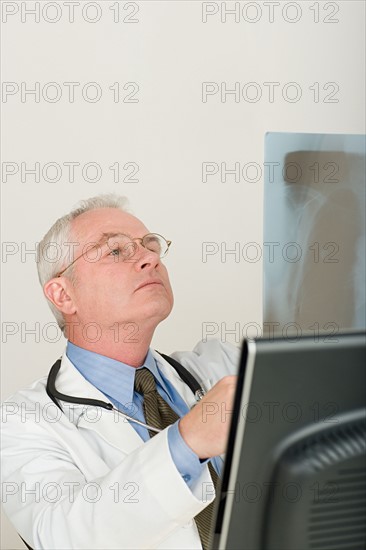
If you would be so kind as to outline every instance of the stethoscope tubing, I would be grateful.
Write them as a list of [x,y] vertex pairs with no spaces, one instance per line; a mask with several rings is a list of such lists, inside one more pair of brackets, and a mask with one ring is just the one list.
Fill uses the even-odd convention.
[[148,424],[138,420],[124,413],[115,407],[113,406],[112,410],[118,413],[123,417],[130,422],[132,422],[144,427],[151,431],[158,433],[160,433],[162,430],[155,427],[151,426]]
[[[61,359],[58,359],[51,368],[47,379],[46,392],[53,402],[63,411],[58,401],[62,401],[75,404],[88,406],[99,407],[103,408],[107,410],[116,412],[127,420],[127,421],[135,423],[147,429],[156,433],[160,433],[162,430],[140,421],[121,411],[111,403],[99,400],[72,396],[61,393],[56,388],[56,378],[61,366]],[[165,355],[161,354],[171,365],[178,373],[182,379],[190,388],[195,395],[197,403],[205,394],[205,392],[192,375],[181,365],[173,359]]]

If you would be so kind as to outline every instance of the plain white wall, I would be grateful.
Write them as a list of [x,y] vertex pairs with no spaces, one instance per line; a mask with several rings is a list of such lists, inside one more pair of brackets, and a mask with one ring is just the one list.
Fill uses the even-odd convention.
[[[175,310],[156,332],[154,346],[163,351],[192,348],[208,327],[217,328],[216,337],[225,339],[225,331],[239,326],[241,332],[250,323],[262,323],[262,263],[219,254],[239,243],[240,250],[249,242],[262,243],[262,179],[236,182],[232,174],[222,183],[219,172],[202,181],[202,164],[207,162],[232,168],[236,162],[263,167],[264,134],[269,131],[336,133],[364,133],[364,81],[365,11],[363,2],[219,2],[171,1],[119,2],[119,22],[115,22],[117,2],[89,2],[81,1],[74,9],[74,23],[70,22],[70,9],[62,2],[39,2],[40,22],[26,10],[37,8],[35,2],[2,2],[2,76],[3,80],[2,209],[2,398],[46,373],[65,345],[62,337],[54,343],[55,333],[48,325],[53,319],[38,284],[34,254],[24,254],[43,236],[55,219],[68,211],[80,199],[111,190],[128,196],[133,211],[151,229],[174,241],[166,261],[175,291]],[[6,549],[24,547],[5,518],[1,548]],[[138,164],[137,182],[114,182],[110,166],[119,162],[122,180],[131,169],[130,163]],[[87,163],[97,163],[103,173],[98,182],[85,181],[81,168]],[[45,181],[41,169],[52,161],[63,169],[59,182]],[[40,162],[41,176],[38,183],[20,167],[29,168]],[[117,81],[122,99],[138,89],[133,102],[113,101]],[[20,95],[38,82],[41,90],[39,103],[30,95]],[[208,241],[219,252],[203,258],[202,249]],[[74,102],[70,102],[66,82],[77,82]],[[72,183],[65,162],[79,162]],[[91,102],[96,87],[84,85],[94,81],[102,94],[98,102]],[[209,82],[210,95],[202,96],[203,82]],[[239,95],[222,94],[226,88],[239,90]],[[62,94],[58,101],[50,102],[58,89]],[[49,168],[45,178],[53,178],[56,172]],[[93,179],[95,173],[91,167],[86,176]],[[225,14],[225,10],[236,9],[236,14]],[[235,344],[235,333],[226,338]],[[256,179],[254,172],[248,172],[248,179]],[[33,328],[39,335],[26,332]]]

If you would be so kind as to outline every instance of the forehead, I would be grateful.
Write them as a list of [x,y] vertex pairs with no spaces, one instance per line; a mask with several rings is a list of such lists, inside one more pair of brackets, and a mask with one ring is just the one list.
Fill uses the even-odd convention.
[[115,208],[102,208],[83,213],[72,221],[71,226],[73,235],[78,237],[78,240],[82,243],[99,241],[103,233],[125,233],[133,237],[142,237],[149,232],[145,225],[139,219],[128,213]]

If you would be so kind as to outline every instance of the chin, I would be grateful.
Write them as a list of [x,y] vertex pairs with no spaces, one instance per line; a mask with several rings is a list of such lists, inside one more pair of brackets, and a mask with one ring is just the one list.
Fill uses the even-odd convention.
[[158,303],[154,303],[145,304],[148,306],[144,310],[141,318],[146,320],[150,318],[152,319],[156,319],[158,324],[159,323],[168,317],[172,310],[173,303],[167,302],[162,305],[161,301]]

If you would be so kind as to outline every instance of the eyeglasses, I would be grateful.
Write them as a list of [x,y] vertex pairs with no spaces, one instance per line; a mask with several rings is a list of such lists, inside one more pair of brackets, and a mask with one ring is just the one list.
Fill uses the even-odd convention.
[[[71,263],[55,276],[60,277],[79,259],[85,256],[89,261],[94,263],[104,257],[107,258],[112,257],[115,262],[120,260],[124,261],[128,261],[134,256],[138,249],[137,241],[146,249],[155,253],[161,258],[166,256],[172,241],[167,240],[159,234],[154,233],[150,233],[141,238],[132,238],[119,232],[118,234],[108,235],[99,243],[89,243],[83,247],[87,249]],[[98,254],[93,259],[87,258],[87,253],[93,250],[97,250]]]

